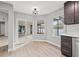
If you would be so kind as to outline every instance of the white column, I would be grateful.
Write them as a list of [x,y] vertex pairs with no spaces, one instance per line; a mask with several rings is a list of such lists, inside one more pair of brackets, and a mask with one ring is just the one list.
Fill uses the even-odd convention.
[[45,23],[44,30],[45,28],[44,36],[45,34],[45,39],[47,39],[47,22],[46,15],[45,18],[46,20],[44,20],[44,25]]
[[5,36],[8,36],[8,13],[7,16],[5,20]]
[[16,36],[15,45],[18,43],[19,36],[18,38],[18,19],[16,17],[15,21],[16,25],[15,23],[15,38]]
[[10,8],[8,16],[8,40],[9,38],[8,42],[9,41],[8,45],[8,49],[10,50],[7,51],[11,51],[15,50],[15,46],[14,39],[15,39],[17,38],[13,35],[15,34],[14,29],[15,29],[14,26],[14,12],[13,8]]
[[33,39],[35,39],[37,32],[37,16],[33,16]]
[[27,38],[27,33],[28,35],[27,26],[27,21],[25,21],[25,41]]
[[34,41],[35,32],[34,31],[35,25],[34,21],[35,23],[34,19],[34,15],[33,18],[32,16],[33,20],[32,32],[33,36],[32,34],[33,37],[32,38]]

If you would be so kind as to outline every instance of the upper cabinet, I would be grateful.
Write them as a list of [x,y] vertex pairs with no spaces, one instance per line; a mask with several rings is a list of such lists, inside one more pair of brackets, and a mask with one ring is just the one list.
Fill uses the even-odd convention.
[[64,24],[68,25],[75,24],[79,24],[79,2],[77,1],[69,1],[65,3],[64,6]]
[[70,24],[74,24],[74,1],[68,1],[70,2],[66,2],[64,5],[64,23],[68,25]]
[[79,1],[75,1],[75,24],[79,24]]

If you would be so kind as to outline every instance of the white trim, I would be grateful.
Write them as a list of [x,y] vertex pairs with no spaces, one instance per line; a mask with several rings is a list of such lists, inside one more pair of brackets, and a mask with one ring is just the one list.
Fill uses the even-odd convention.
[[14,48],[17,49],[25,45],[31,43],[29,42],[33,42],[31,41],[27,42],[26,44],[26,42],[22,44],[17,47]]
[[39,40],[35,39],[31,41],[44,41],[44,42],[48,40]]
[[59,47],[57,48],[61,48],[60,45],[57,44],[47,40],[45,41],[53,45]]
[[20,44],[16,47],[15,48],[17,49],[25,45],[25,43],[21,44]]
[[8,49],[8,52],[15,51],[17,49]]
[[61,48],[61,46],[57,44],[47,40],[31,40],[34,41],[38,41],[47,42],[59,48]]
[[18,49],[19,48],[23,47],[23,46],[28,44],[33,41],[31,41],[31,40],[27,42],[25,42],[21,44],[16,47],[16,44],[14,49],[8,49],[8,52],[14,51]]

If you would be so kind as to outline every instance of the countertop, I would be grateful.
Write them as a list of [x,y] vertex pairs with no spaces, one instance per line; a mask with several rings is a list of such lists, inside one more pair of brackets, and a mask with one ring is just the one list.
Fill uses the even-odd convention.
[[61,34],[64,36],[68,36],[72,37],[79,38],[79,34]]

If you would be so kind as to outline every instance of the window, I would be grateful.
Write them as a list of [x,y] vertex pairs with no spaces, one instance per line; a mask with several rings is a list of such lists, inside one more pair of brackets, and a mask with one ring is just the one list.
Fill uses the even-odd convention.
[[25,22],[23,21],[18,21],[18,36],[21,37],[25,36]]
[[37,34],[44,34],[44,24],[40,23],[42,24],[37,24]]
[[20,37],[21,37],[25,35],[25,26],[21,25],[19,25],[19,30],[18,28],[19,36]]
[[58,36],[62,34],[63,34],[64,30],[64,25],[62,19],[64,18],[60,18],[58,19],[54,19],[54,32],[56,36]]
[[32,34],[32,25],[30,25],[30,34]]
[[25,26],[19,25],[19,34],[24,34],[25,32]]

